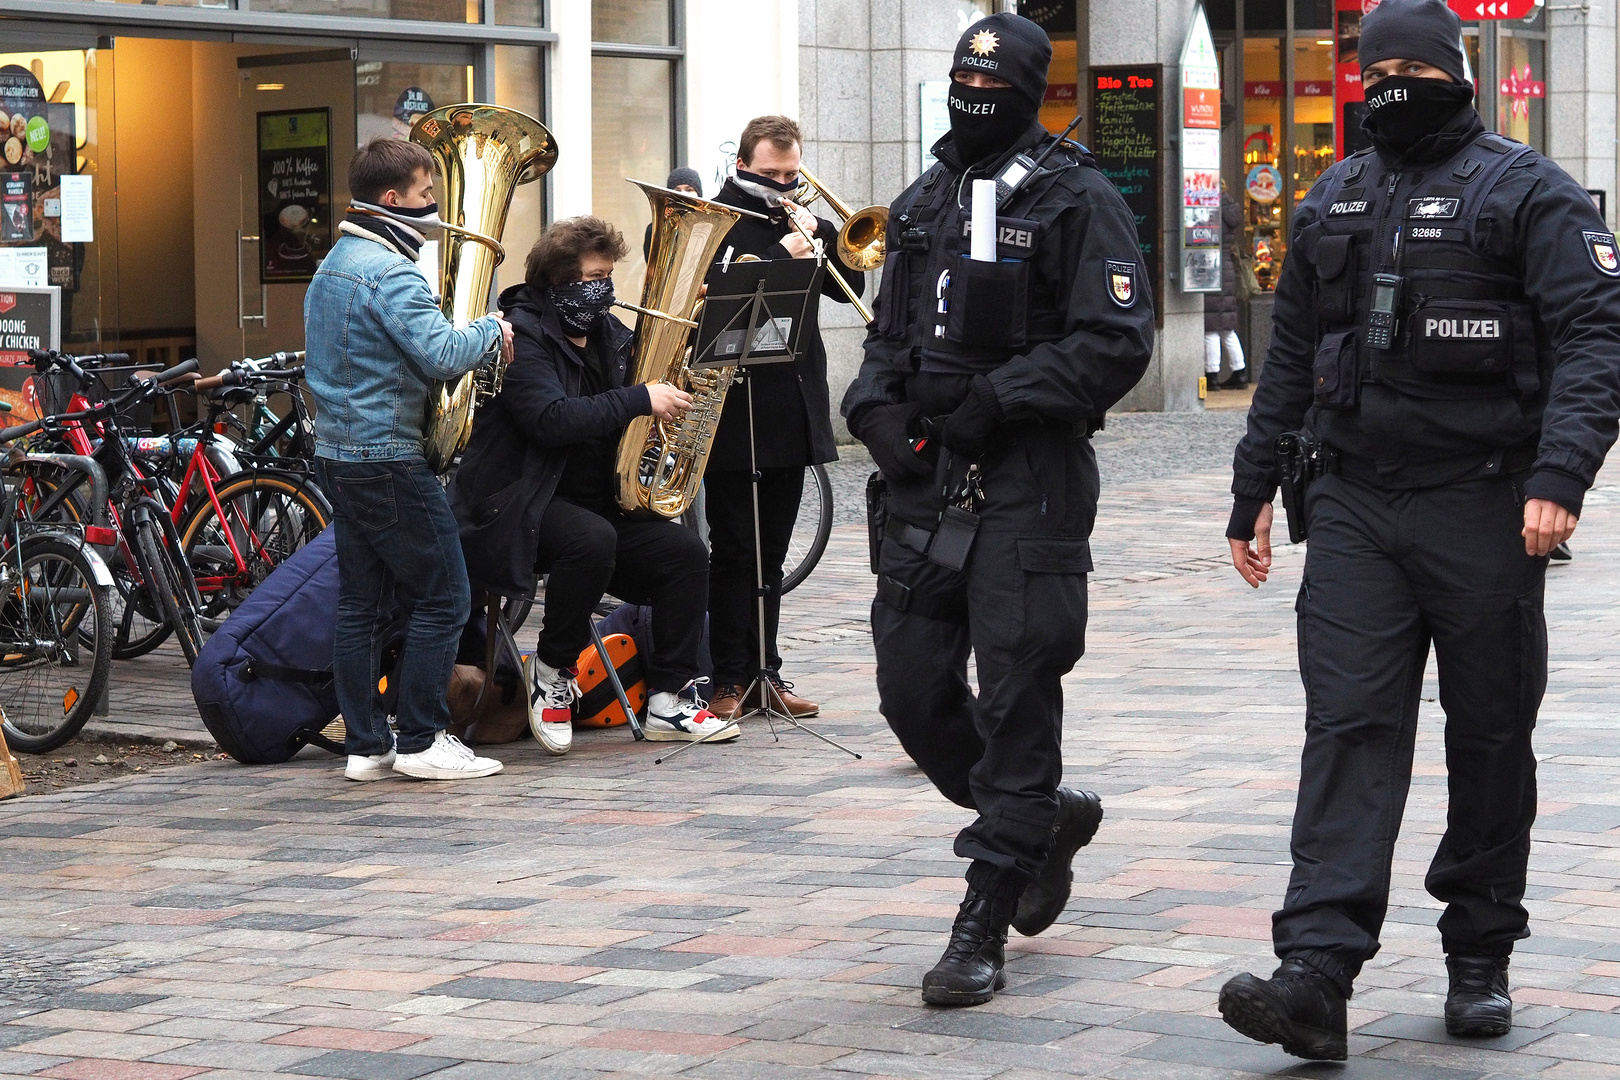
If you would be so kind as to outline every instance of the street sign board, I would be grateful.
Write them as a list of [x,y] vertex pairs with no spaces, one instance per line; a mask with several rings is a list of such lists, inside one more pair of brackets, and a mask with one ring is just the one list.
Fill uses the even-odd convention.
[[1463,20],[1516,20],[1526,18],[1536,7],[1536,0],[1448,0],[1448,6]]

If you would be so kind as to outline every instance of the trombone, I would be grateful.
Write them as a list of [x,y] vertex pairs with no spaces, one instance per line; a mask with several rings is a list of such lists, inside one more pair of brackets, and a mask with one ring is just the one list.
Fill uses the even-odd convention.
[[[799,207],[807,206],[819,197],[824,198],[830,208],[844,220],[837,237],[836,252],[839,261],[850,269],[861,272],[875,270],[885,259],[886,234],[889,212],[885,206],[871,205],[854,212],[833,194],[808,170],[801,166],[799,172],[802,182],[790,201]],[[834,271],[832,276],[865,322],[871,324],[875,318],[869,307],[858,297],[842,275]],[[788,220],[806,241],[816,246],[816,238],[802,227],[791,213]]]

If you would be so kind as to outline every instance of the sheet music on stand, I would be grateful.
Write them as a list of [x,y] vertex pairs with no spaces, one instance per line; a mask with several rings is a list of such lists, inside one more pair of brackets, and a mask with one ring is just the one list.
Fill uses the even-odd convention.
[[821,259],[786,259],[770,261],[734,262],[710,275],[702,320],[694,339],[693,369],[704,370],[735,365],[746,367],[791,362],[803,353],[806,330],[816,328],[820,285],[825,269]]
[[[765,717],[775,739],[777,721],[808,734],[860,760],[861,755],[791,716],[775,684],[763,674],[767,669],[764,608],[765,599],[759,501],[759,477],[750,368],[793,362],[806,349],[806,330],[815,329],[824,258],[763,261],[734,262],[710,274],[702,319],[694,337],[692,369],[705,370],[738,365],[747,401],[756,573],[757,660],[760,672],[741,696],[741,702],[752,701],[757,690],[761,704],[743,715]],[[659,765],[690,747],[715,737],[737,725],[737,720],[654,761]]]

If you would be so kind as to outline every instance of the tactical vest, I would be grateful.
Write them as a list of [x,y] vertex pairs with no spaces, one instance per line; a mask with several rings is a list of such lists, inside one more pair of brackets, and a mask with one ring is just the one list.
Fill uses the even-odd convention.
[[971,186],[938,163],[920,181],[909,200],[902,199],[891,214],[876,330],[887,340],[906,343],[920,372],[972,375],[990,372],[1037,344],[1065,337],[1065,298],[1056,291],[1061,283],[1032,272],[1032,264],[1048,230],[1070,203],[1065,198],[1048,198],[1074,168],[1096,167],[1088,155],[1071,155],[1066,147],[1055,152],[997,214],[997,263],[968,259],[971,242]]
[[[1320,335],[1314,365],[1315,406],[1325,409],[1353,409],[1360,403],[1361,384],[1373,380],[1407,396],[1438,401],[1533,395],[1538,388],[1544,343],[1539,342],[1534,314],[1517,270],[1482,253],[1478,217],[1490,190],[1530,148],[1487,131],[1444,162],[1393,172],[1369,149],[1352,156],[1317,183],[1325,185],[1319,218],[1295,237],[1294,251],[1315,268],[1314,305]],[[1369,310],[1374,302],[1375,274],[1393,274],[1402,280],[1396,333],[1388,350],[1366,344]]]

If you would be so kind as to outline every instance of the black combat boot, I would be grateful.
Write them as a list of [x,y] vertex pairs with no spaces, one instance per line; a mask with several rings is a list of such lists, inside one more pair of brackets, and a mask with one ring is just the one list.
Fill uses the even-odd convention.
[[1246,973],[1235,977],[1224,985],[1219,996],[1219,1010],[1227,1025],[1259,1043],[1278,1043],[1286,1053],[1309,1060],[1344,1060],[1347,1056],[1346,997],[1335,981],[1298,959],[1284,959],[1272,978],[1264,981]]
[[1011,926],[1024,936],[1035,936],[1047,929],[1062,913],[1070,896],[1073,878],[1072,861],[1078,851],[1092,840],[1103,817],[1103,807],[1097,794],[1060,787],[1057,791],[1059,806],[1054,825],[1051,851],[1041,871],[1022,893]]
[[1006,984],[1003,973],[1004,953],[1012,905],[995,899],[969,886],[953,927],[950,941],[941,959],[923,978],[922,995],[925,1003],[944,1006],[967,1006],[986,1003]]
[[1246,388],[1250,383],[1249,368],[1246,366],[1231,373],[1220,385],[1221,390],[1236,390]]
[[1449,988],[1444,1010],[1446,1031],[1454,1037],[1494,1037],[1508,1034],[1512,1026],[1512,1003],[1509,993],[1507,972],[1509,956],[1493,957],[1448,955],[1446,961],[1449,978]]

